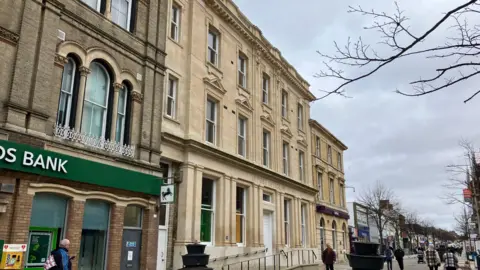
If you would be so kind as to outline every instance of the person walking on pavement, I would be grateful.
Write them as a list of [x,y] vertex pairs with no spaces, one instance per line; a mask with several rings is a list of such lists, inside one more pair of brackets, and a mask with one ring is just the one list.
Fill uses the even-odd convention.
[[404,269],[404,265],[403,260],[405,254],[402,248],[397,248],[394,253],[395,259],[397,260],[400,270],[402,270]]
[[51,252],[51,254],[53,257],[55,261],[56,266],[48,269],[51,270],[71,270],[72,268],[71,260],[74,258],[69,256],[68,250],[70,245],[70,241],[68,239],[64,239],[62,240],[61,240],[58,248]]
[[392,270],[392,265],[393,253],[393,249],[392,247],[388,247],[388,249],[387,247],[384,253],[386,262],[387,262],[387,270]]
[[327,246],[325,250],[322,253],[322,261],[326,266],[326,270],[334,270],[334,266],[333,266],[336,261],[336,256],[335,252],[332,248],[330,244],[325,245]]
[[444,255],[445,265],[445,269],[448,270],[456,270],[458,265],[458,259],[454,252],[452,248],[449,248],[447,252]]
[[433,244],[430,244],[425,252],[425,256],[428,267],[429,265],[430,270],[438,270],[438,268],[441,264],[440,259],[438,253],[435,249]]

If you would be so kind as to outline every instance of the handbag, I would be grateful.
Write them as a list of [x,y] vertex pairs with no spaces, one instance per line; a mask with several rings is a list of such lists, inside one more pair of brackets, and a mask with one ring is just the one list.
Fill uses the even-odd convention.
[[44,270],[47,270],[52,268],[56,266],[56,263],[54,259],[53,255],[49,255],[44,265]]

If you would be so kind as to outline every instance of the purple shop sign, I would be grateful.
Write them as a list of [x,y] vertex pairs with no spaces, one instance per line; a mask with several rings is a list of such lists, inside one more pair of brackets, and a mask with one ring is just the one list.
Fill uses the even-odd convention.
[[349,220],[349,214],[344,212],[333,209],[323,205],[317,205],[316,208],[316,212],[339,217],[345,219]]

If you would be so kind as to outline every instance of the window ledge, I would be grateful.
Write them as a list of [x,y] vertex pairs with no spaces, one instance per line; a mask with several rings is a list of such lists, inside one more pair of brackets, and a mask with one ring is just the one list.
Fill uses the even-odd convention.
[[173,118],[172,117],[165,114],[163,116],[164,119],[172,122],[178,125],[182,124],[177,120]]
[[169,36],[168,35],[168,39],[173,43],[182,49],[183,49],[183,47],[180,43],[180,42],[174,39]]
[[271,112],[272,111],[272,107],[266,103],[263,103],[262,101],[262,108],[265,109],[265,108]]
[[247,93],[251,93],[250,92],[247,88],[248,87],[245,87],[237,83],[237,88],[241,90],[246,91]]
[[300,127],[298,130],[300,134],[306,135],[304,128],[300,129]]
[[219,67],[217,66],[216,66],[209,61],[208,60],[207,58],[206,63],[206,67],[209,68],[213,68],[215,71],[216,72],[223,77],[223,73]]
[[284,121],[288,123],[289,125],[291,123],[289,119],[287,117],[283,117],[282,115],[282,121]]

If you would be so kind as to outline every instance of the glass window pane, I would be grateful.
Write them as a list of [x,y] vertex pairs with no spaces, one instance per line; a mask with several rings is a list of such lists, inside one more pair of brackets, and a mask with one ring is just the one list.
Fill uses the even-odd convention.
[[108,229],[109,217],[110,205],[105,202],[97,200],[87,200],[85,203],[85,208],[84,213],[83,224],[82,228],[92,230],[102,230],[106,231]]
[[203,242],[211,242],[212,240],[211,234],[212,230],[212,222],[213,214],[211,211],[207,210],[201,210],[201,222],[200,241]]
[[202,182],[202,198],[201,205],[202,203],[202,208],[212,209],[213,207],[213,186],[214,182],[211,180],[207,179],[203,179]]
[[93,102],[97,103],[98,105],[107,106],[107,97],[109,86],[109,79],[108,75],[105,70],[100,64],[96,63],[92,63],[91,68],[91,72],[88,76],[87,80],[86,93],[86,99]]
[[142,218],[142,208],[138,206],[130,205],[125,208],[124,223],[124,227],[134,227],[141,228],[142,226],[141,222]]
[[119,89],[118,108],[118,112],[124,114],[125,112],[126,95],[127,91],[126,90],[126,86],[123,86],[123,87]]
[[67,206],[68,199],[64,197],[59,196],[55,194],[47,193],[38,193],[34,196],[32,209],[31,214],[30,226],[37,227],[59,228],[63,228],[65,223],[65,218]]

